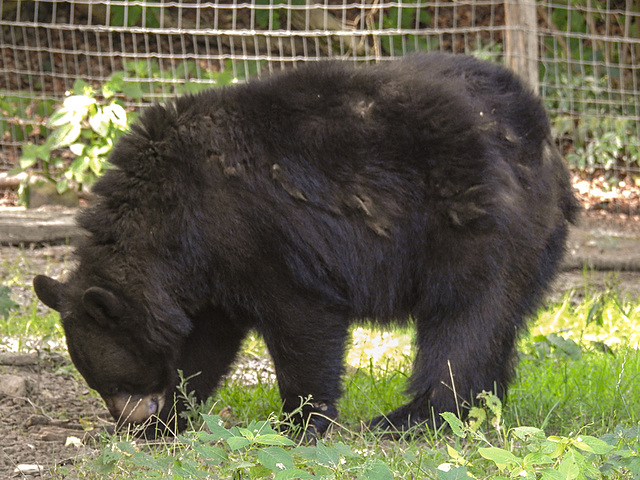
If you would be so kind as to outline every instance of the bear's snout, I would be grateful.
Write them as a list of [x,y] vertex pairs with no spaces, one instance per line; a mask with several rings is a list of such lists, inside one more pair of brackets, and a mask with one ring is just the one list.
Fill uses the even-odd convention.
[[153,415],[157,415],[162,409],[164,405],[164,394],[160,394],[156,393],[147,395],[130,395],[126,393],[119,393],[115,395],[103,398],[111,415],[116,421],[118,425],[143,422]]

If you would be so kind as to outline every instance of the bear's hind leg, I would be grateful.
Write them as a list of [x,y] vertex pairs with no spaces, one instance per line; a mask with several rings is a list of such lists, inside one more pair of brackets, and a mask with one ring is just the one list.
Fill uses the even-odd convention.
[[390,430],[405,431],[416,425],[423,424],[435,429],[442,423],[441,412],[451,412],[464,417],[469,407],[474,403],[476,395],[483,391],[494,392],[502,398],[513,371],[515,345],[519,321],[507,309],[493,305],[477,305],[472,308],[456,312],[454,307],[440,310],[444,314],[435,317],[417,316],[417,352],[409,388],[414,397],[411,401],[388,414],[373,419],[370,423],[372,427]]

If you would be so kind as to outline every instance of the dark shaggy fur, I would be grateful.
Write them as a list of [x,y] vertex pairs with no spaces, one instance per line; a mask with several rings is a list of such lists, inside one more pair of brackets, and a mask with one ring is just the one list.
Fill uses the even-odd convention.
[[[170,416],[178,368],[187,376],[200,372],[189,384],[201,400],[211,394],[233,360],[244,335],[253,328],[263,335],[274,361],[285,411],[299,407],[301,397],[313,396],[304,413],[321,433],[335,415],[349,326],[358,320],[413,322],[417,330],[417,352],[409,389],[414,399],[387,415],[373,420],[374,425],[404,429],[471,402],[482,389],[503,394],[513,371],[515,341],[527,317],[537,309],[562,257],[568,228],[578,212],[566,169],[554,145],[543,104],[506,69],[467,57],[427,54],[362,69],[338,62],[313,64],[263,81],[178,98],[173,104],[148,108],[130,133],[120,140],[109,160],[115,166],[94,186],[95,203],[78,218],[91,237],[78,251],[80,265],[65,284],[38,276],[35,289],[43,301],[61,312],[71,357],[88,382],[109,401],[117,394],[141,396],[167,392],[161,419]],[[155,413],[153,399],[144,416]]]

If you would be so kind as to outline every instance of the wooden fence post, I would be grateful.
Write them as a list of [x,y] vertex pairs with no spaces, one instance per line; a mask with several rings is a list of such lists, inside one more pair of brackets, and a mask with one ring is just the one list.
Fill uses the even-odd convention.
[[505,10],[505,46],[506,60],[507,66],[517,73],[537,94],[539,90],[538,58],[539,54],[537,28],[536,0],[505,0],[504,4]]

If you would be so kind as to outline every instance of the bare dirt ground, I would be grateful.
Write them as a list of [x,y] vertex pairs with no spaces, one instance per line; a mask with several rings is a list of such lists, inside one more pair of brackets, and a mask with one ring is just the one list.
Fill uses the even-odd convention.
[[[64,478],[51,471],[52,467],[65,465],[72,470],[76,457],[91,455],[93,451],[90,433],[92,429],[108,425],[109,416],[101,400],[92,395],[85,383],[73,376],[70,362],[62,345],[50,345],[43,339],[21,339],[28,344],[22,346],[19,353],[12,353],[17,350],[16,339],[2,338],[0,342],[0,456],[0,479],[19,478]],[[48,272],[55,276],[64,275],[72,249],[63,245],[35,249],[7,247],[0,247],[0,278],[7,280],[20,272],[20,283],[11,287],[11,297],[23,309],[32,304],[33,294],[29,284],[37,272]],[[46,307],[38,305],[38,313],[44,313]]]
[[74,476],[64,477],[62,473],[56,474],[51,469],[64,465],[72,471],[76,458],[91,456],[95,451],[91,432],[108,424],[108,414],[101,401],[91,395],[87,386],[72,376],[69,367],[70,362],[66,356],[41,352],[30,354],[0,354],[0,382],[4,383],[4,393],[0,393],[0,437],[2,441],[0,448],[0,478],[74,478]]
[[[77,459],[97,456],[96,444],[92,439],[96,432],[111,424],[108,413],[101,400],[91,393],[85,383],[74,373],[63,345],[51,345],[44,339],[28,339],[17,354],[16,339],[0,338],[0,463],[0,479],[25,478],[59,478],[72,479],[80,477],[74,466]],[[640,217],[599,212],[585,214],[580,226],[572,231],[565,268],[559,276],[551,296],[557,298],[565,292],[575,289],[575,296],[580,296],[586,281],[595,289],[603,289],[615,284],[623,294],[636,298],[640,293]],[[4,284],[19,274],[19,281],[11,282],[11,297],[26,313],[33,300],[33,293],[30,286],[33,276],[38,273],[46,273],[55,277],[63,276],[72,265],[72,248],[67,246],[47,246],[38,248],[0,247],[0,278]],[[586,280],[582,267],[586,263],[600,270],[590,271]],[[44,313],[46,308],[39,304],[38,313]],[[614,274],[611,269],[620,270]]]

